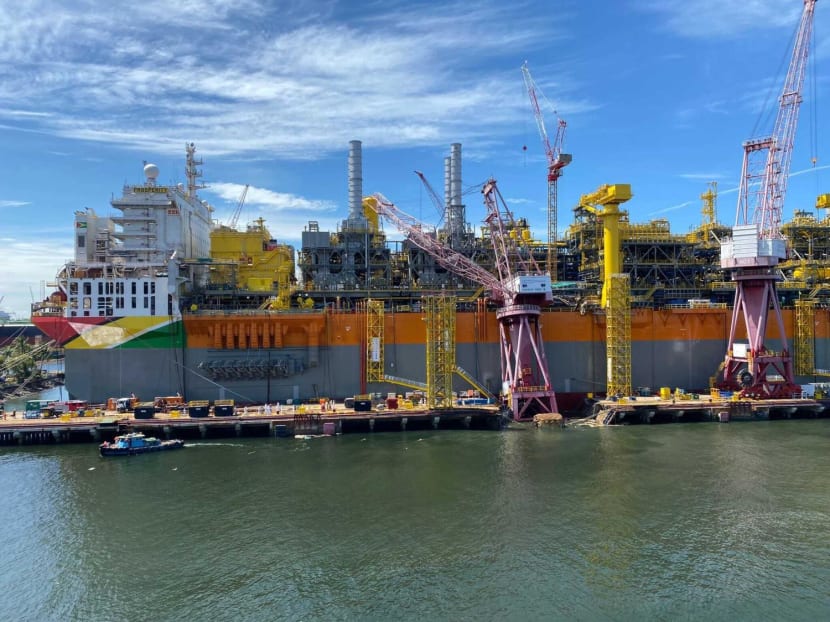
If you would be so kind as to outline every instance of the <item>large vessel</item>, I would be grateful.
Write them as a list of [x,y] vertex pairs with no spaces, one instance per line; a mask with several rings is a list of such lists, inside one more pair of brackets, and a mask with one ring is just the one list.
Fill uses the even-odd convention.
[[[314,220],[305,227],[296,265],[294,248],[273,238],[262,219],[239,230],[211,222],[212,208],[197,196],[198,165],[193,144],[187,146],[187,185],[159,186],[157,166],[146,165],[144,182],[128,186],[111,203],[120,216],[103,218],[90,209],[75,213],[75,258],[57,274],[55,293],[33,307],[32,322],[64,348],[66,385],[72,397],[100,404],[113,396],[135,394],[143,398],[180,393],[189,400],[235,399],[238,403],[260,403],[402,390],[393,382],[367,382],[367,344],[374,316],[367,311],[367,299],[381,301],[385,375],[409,380],[413,387],[424,382],[427,341],[422,303],[424,295],[451,292],[455,298],[456,362],[481,386],[496,394],[501,390],[497,312],[478,284],[446,270],[429,254],[407,241],[389,242],[375,212],[365,205],[361,180],[361,143],[353,140],[349,152],[349,212],[336,231],[322,231]],[[719,267],[719,247],[711,240],[730,229],[717,223],[714,210],[715,192],[703,193],[703,224],[690,234],[673,234],[666,219],[633,224],[624,210],[619,221],[623,271],[631,275],[629,356],[632,393],[662,386],[706,391],[724,356],[730,325],[734,286]],[[541,326],[551,376],[562,412],[577,409],[586,395],[605,393],[608,381],[607,312],[601,305],[603,236],[601,217],[579,206],[563,241],[557,245],[553,305],[543,310]],[[822,373],[815,362],[828,360],[830,339],[826,256],[830,251],[830,222],[801,209],[784,227],[800,259],[780,266],[786,279],[779,287],[787,336],[801,357],[799,380],[809,382]],[[461,145],[455,144],[445,162],[446,225],[433,233],[448,246],[493,270],[493,254],[486,227],[478,238],[467,221],[461,194]],[[523,249],[544,261],[547,246],[534,240],[524,219],[518,218],[512,236]],[[780,336],[773,325],[766,341],[774,349]],[[461,391],[471,386],[458,377],[454,388]]]

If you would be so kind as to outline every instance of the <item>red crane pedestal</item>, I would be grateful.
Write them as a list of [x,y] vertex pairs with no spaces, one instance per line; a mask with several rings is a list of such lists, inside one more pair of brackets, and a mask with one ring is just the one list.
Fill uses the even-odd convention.
[[517,421],[530,419],[537,413],[558,413],[555,394],[551,385],[539,320],[541,312],[539,306],[527,304],[517,304],[500,308],[497,313],[500,329],[502,375],[503,389],[507,391],[505,396],[513,417]]
[[[733,275],[736,285],[736,293],[727,351],[723,369],[723,377],[718,386],[723,389],[740,391],[742,396],[759,399],[773,399],[799,397],[802,388],[794,382],[793,367],[775,284],[779,277],[770,269],[744,270]],[[767,350],[764,341],[769,313],[775,316],[781,343],[781,350],[777,352]],[[738,323],[742,316],[746,327],[748,343],[738,345],[741,351],[745,345],[745,353],[736,349],[735,337]]]

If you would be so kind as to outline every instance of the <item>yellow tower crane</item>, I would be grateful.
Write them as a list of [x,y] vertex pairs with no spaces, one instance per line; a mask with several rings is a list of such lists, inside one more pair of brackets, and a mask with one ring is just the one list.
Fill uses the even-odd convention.
[[592,193],[582,195],[579,202],[579,207],[603,219],[603,285],[601,303],[602,308],[606,308],[610,286],[611,276],[620,273],[621,269],[620,218],[622,213],[618,206],[633,197],[630,184],[617,184],[611,185],[605,184]]
[[621,212],[618,206],[633,197],[630,185],[626,184],[602,185],[593,193],[582,195],[579,206],[603,219],[603,286],[601,304],[606,313],[607,395],[631,395],[631,313],[630,278],[628,274],[621,273],[622,268],[620,236],[620,224]]

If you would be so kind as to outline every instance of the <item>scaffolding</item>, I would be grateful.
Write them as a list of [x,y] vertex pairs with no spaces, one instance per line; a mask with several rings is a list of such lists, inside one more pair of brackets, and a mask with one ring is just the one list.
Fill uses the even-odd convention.
[[427,406],[431,409],[452,407],[452,383],[456,365],[455,347],[456,343],[456,297],[444,295],[427,296],[423,298],[427,329],[426,344],[426,352]]
[[367,329],[366,378],[367,382],[384,382],[384,302],[380,300],[369,299],[366,306]]
[[[672,234],[668,219],[656,219],[643,223],[632,223],[628,212],[620,209],[619,234],[622,272],[630,273],[632,294],[639,301],[649,301],[660,306],[666,302],[703,297],[712,274],[717,274],[713,262],[719,258],[719,246],[699,242],[697,237],[704,237],[711,230],[719,235],[730,230],[713,224],[705,233],[690,235]],[[594,283],[603,279],[604,244],[600,216],[580,206],[574,210],[574,223],[568,228],[566,236],[567,256],[574,259],[577,280]]]
[[631,396],[631,293],[630,276],[624,273],[611,275],[608,299],[606,308],[607,366],[607,396]]
[[815,311],[818,300],[812,299],[799,299],[795,301],[796,328],[794,340],[794,371],[796,375],[810,375],[814,373],[815,365]]

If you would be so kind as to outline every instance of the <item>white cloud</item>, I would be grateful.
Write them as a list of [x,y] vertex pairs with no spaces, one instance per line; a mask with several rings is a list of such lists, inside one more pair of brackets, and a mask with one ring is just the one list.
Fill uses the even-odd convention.
[[[246,194],[243,207],[257,207],[275,211],[298,210],[317,212],[333,211],[337,206],[331,201],[309,199],[289,193],[282,193],[263,188],[249,186]],[[214,194],[226,201],[238,202],[245,188],[243,184],[220,182],[211,184],[204,192]]]
[[744,0],[740,2],[725,2],[721,0],[685,0],[681,2],[673,2],[662,0],[640,0],[639,5],[642,9],[660,14],[670,30],[684,36],[699,38],[722,38],[731,37],[755,30],[792,26],[797,22],[802,10],[802,4],[788,0]]
[[[300,242],[302,230],[307,226],[309,221],[316,221],[321,231],[337,231],[340,219],[336,212],[337,205],[331,201],[310,199],[289,193],[284,193],[249,185],[236,225],[241,227],[261,217],[272,235],[281,241],[296,244]],[[222,224],[229,224],[237,207],[245,186],[237,183],[217,182],[204,189],[201,194],[212,194],[231,205],[225,209],[218,208],[214,215],[215,219]]]
[[823,170],[830,169],[830,165],[823,165],[821,166],[816,166],[789,173],[789,178],[794,177],[812,173]]
[[8,236],[0,241],[4,249],[4,267],[0,275],[0,296],[4,297],[2,307],[23,320],[29,317],[31,303],[43,299],[51,289],[46,287],[43,275],[55,275],[59,266],[71,257],[74,251],[70,246],[62,246],[58,243],[66,237],[49,237],[37,242],[22,242],[20,237],[12,231],[4,231]]
[[23,201],[7,200],[0,200],[0,208],[12,207],[22,207],[30,204],[31,203]]
[[694,204],[694,201],[687,201],[682,203],[650,212],[648,216],[653,216],[667,213],[679,210]]
[[[519,68],[467,71],[472,67],[487,67],[487,58],[503,57],[506,49],[528,50],[558,36],[515,6],[503,6],[494,0],[474,6],[455,1],[421,12],[404,3],[384,5],[382,14],[371,14],[380,7],[369,3],[347,21],[329,19],[335,9],[333,2],[288,2],[277,8],[268,2],[180,2],[174,7],[160,0],[116,6],[92,0],[68,5],[57,0],[35,0],[25,3],[5,3],[0,12],[4,43],[0,53],[5,75],[0,87],[0,122],[23,131],[40,131],[68,138],[110,143],[143,151],[178,153],[183,141],[197,142],[203,155],[268,153],[279,158],[316,159],[358,137],[377,148],[445,144],[449,136],[472,146],[489,144],[500,134],[508,133],[526,115],[527,103],[521,96]],[[569,98],[567,75],[558,75],[557,102],[559,109],[574,114],[597,107],[590,101]]]

